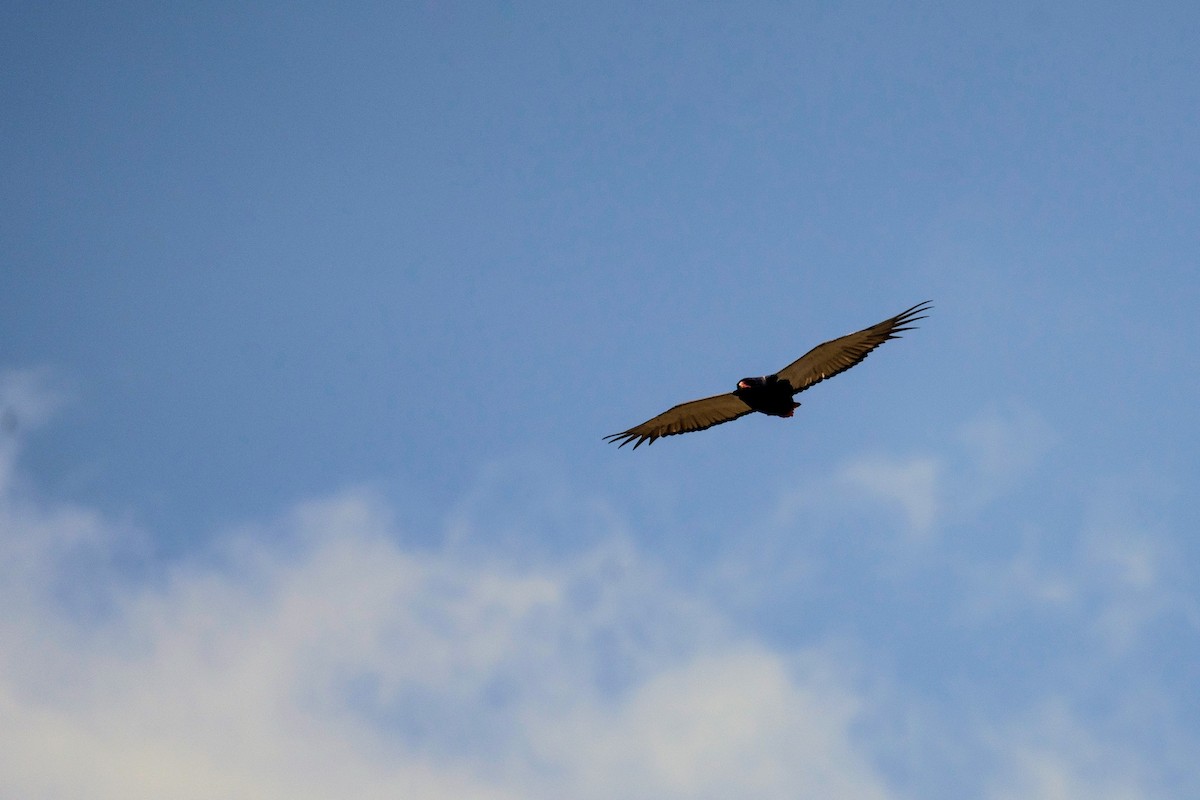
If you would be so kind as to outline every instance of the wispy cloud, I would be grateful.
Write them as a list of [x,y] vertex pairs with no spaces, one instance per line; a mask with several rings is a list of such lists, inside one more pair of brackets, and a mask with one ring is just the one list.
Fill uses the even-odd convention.
[[1135,759],[1131,759],[1127,750],[1106,744],[1080,724],[1079,720],[1060,703],[1050,702],[1031,710],[1023,720],[1013,722],[993,733],[993,742],[1003,769],[993,780],[986,796],[989,800],[1080,800],[1084,798],[1100,800],[1138,800],[1159,795],[1149,789],[1149,782]]
[[937,459],[925,456],[919,456],[906,459],[892,459],[881,456],[869,456],[846,464],[837,473],[835,480],[847,494],[862,494],[900,510],[911,535],[921,538],[929,536],[940,519],[943,501],[940,495],[943,490],[942,466]]
[[1174,552],[1173,538],[1152,508],[1136,508],[1147,503],[1136,480],[1089,488],[1076,500],[1081,518],[1076,526],[1065,530],[1031,523],[1013,536],[1017,549],[1008,558],[960,559],[958,566],[971,589],[963,613],[977,621],[999,616],[1050,615],[1072,623],[1072,631],[1087,635],[1099,646],[1115,655],[1130,650],[1164,620],[1175,620],[1191,631],[1200,631],[1200,610]]
[[56,377],[47,367],[18,370],[0,370],[0,482],[8,486],[14,478],[12,471],[16,461],[18,443],[24,435],[46,423],[65,400],[66,395],[57,384]]
[[947,527],[974,520],[992,504],[1035,475],[1041,460],[1055,439],[1052,430],[1039,416],[1024,406],[1015,405],[989,411],[952,429],[943,441],[935,442],[922,451],[904,454],[877,452],[853,455],[831,469],[826,477],[807,480],[782,493],[777,507],[766,525],[790,538],[798,525],[810,538],[826,528],[841,530],[851,521],[871,520],[877,551],[893,555],[911,548],[924,549],[938,540]]
[[[873,453],[849,458],[826,478],[804,484],[785,495],[768,528],[792,539],[795,525],[803,525],[806,537],[820,536],[824,527],[841,534],[847,519],[871,520],[872,543],[860,546],[863,553],[874,553],[879,567],[924,569],[934,562],[941,571],[957,575],[962,585],[961,616],[980,618],[1033,608],[1075,618],[1114,648],[1126,647],[1161,614],[1178,613],[1194,627],[1199,616],[1171,567],[1169,535],[1146,508],[1165,482],[1154,478],[1107,478],[1100,487],[1058,481],[1060,498],[1073,508],[1063,517],[1075,523],[1067,529],[1043,519],[1038,504],[1016,504],[1030,510],[1025,518],[1007,513],[1009,499],[1035,480],[1058,439],[1050,425],[1026,405],[1013,403],[983,414],[958,426],[940,447],[912,454]],[[979,530],[996,540],[985,548],[963,546],[962,537],[980,537]],[[812,548],[792,554],[801,561],[813,557]],[[780,569],[786,558],[776,558],[773,568]]]

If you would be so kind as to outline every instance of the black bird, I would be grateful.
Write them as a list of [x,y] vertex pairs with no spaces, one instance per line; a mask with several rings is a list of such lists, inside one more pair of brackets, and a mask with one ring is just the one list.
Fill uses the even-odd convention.
[[861,362],[879,345],[914,327],[912,323],[925,318],[924,313],[933,307],[926,301],[868,328],[821,344],[779,372],[762,377],[742,378],[733,392],[683,403],[633,428],[603,438],[607,441],[620,442],[620,448],[634,441],[634,450],[643,443],[651,443],[661,437],[701,430],[736,419],[754,411],[780,417],[791,417],[800,404],[792,399],[795,395],[824,380],[847,370]]

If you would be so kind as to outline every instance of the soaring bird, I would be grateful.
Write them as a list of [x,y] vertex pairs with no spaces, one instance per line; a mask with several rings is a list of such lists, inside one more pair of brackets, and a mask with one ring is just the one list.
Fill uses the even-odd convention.
[[915,327],[912,323],[925,318],[924,313],[933,307],[926,301],[868,328],[820,344],[779,372],[762,377],[742,378],[733,392],[682,403],[629,430],[603,437],[607,441],[620,442],[620,448],[634,441],[634,450],[643,443],[652,443],[658,438],[701,430],[736,419],[752,412],[789,418],[801,404],[793,400],[793,396],[824,380],[847,370],[861,362],[879,345]]

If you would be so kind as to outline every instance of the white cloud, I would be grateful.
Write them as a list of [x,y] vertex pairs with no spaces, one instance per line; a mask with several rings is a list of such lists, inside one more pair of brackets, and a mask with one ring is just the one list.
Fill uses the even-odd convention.
[[[618,537],[587,553],[532,567],[460,548],[420,550],[402,547],[387,505],[367,492],[351,492],[300,506],[270,526],[249,525],[227,536],[216,550],[162,567],[151,579],[125,576],[104,557],[131,533],[93,512],[40,503],[16,492],[7,480],[0,490],[0,745],[0,796],[31,798],[460,798],[646,798],[765,797],[886,798],[889,792],[851,733],[863,702],[835,664],[817,648],[804,663],[733,634],[705,602],[669,587],[653,564]],[[71,581],[93,584],[104,613],[81,608],[63,588]]]
[[574,758],[564,750],[584,742],[590,754],[566,796],[603,798],[612,796],[612,776],[625,776],[616,795],[624,797],[724,798],[733,796],[774,797],[882,798],[890,796],[862,754],[858,752],[847,733],[859,714],[860,701],[830,676],[805,673],[798,677],[778,655],[759,647],[747,646],[698,657],[652,677],[612,708],[594,708],[590,714],[575,715],[567,729],[555,724],[539,731],[543,753],[560,762]]

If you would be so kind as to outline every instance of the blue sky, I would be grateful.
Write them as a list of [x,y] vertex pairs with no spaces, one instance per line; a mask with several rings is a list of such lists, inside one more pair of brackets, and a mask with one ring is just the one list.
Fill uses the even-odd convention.
[[[0,603],[0,794],[29,797],[560,797],[1090,798],[1195,797],[1200,789],[1200,572],[1195,351],[1200,241],[1200,12],[1192,4],[762,3],[737,5],[290,4],[8,4],[0,13],[0,407]],[[820,341],[869,325],[929,298],[931,318],[857,368],[806,393],[793,420],[756,417],[631,452],[600,441],[681,401],[731,389],[738,378],[777,370]]]

